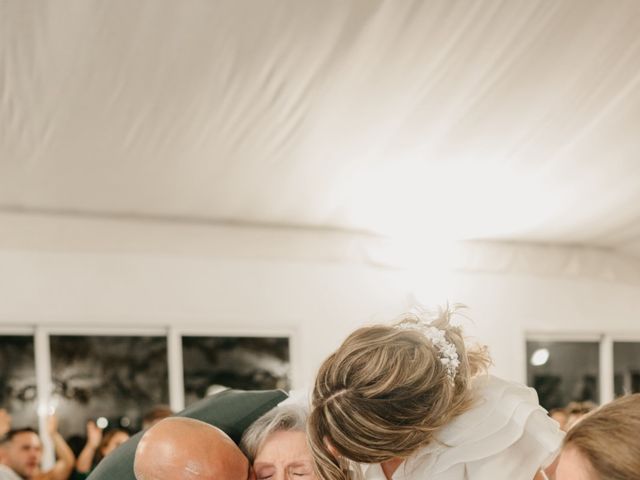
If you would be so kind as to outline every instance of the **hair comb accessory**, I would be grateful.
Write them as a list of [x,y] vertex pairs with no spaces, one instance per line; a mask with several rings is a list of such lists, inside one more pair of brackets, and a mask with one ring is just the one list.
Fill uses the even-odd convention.
[[447,339],[444,331],[434,326],[419,321],[415,322],[404,321],[396,325],[396,328],[406,330],[413,330],[418,331],[424,335],[437,349],[440,355],[440,361],[444,366],[450,379],[454,380],[460,365],[459,357],[454,344]]

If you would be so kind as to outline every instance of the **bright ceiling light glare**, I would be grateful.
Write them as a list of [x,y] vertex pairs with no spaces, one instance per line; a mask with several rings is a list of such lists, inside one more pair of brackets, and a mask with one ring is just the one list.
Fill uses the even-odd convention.
[[533,366],[541,366],[547,363],[549,358],[550,354],[549,350],[545,348],[541,348],[536,350],[532,355],[530,359],[530,364]]
[[100,417],[96,420],[96,424],[99,428],[104,429],[109,425],[109,424],[108,420],[104,417]]

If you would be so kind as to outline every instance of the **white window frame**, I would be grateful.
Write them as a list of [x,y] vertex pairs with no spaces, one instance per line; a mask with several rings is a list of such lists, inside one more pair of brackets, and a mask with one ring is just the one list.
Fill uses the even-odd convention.
[[285,337],[289,339],[289,348],[290,376],[292,385],[296,385],[297,371],[300,358],[298,350],[298,333],[296,328],[284,328],[268,329],[261,327],[254,329],[245,327],[241,329],[230,328],[185,326],[129,328],[125,327],[38,325],[28,327],[8,325],[0,325],[0,336],[33,336],[34,348],[38,413],[38,426],[43,445],[42,465],[45,470],[51,468],[55,462],[53,443],[47,434],[46,419],[52,408],[50,394],[52,377],[51,370],[50,336],[60,335],[77,336],[144,336],[165,337],[167,341],[167,356],[169,399],[170,406],[173,411],[180,411],[185,408],[184,391],[184,376],[182,344],[182,336],[221,337],[252,337],[256,338]]
[[284,337],[289,339],[289,352],[290,376],[292,388],[296,388],[297,370],[300,358],[297,349],[297,330],[284,328],[268,329],[252,329],[244,328],[240,329],[228,328],[175,327],[173,334],[178,339],[175,348],[174,355],[179,356],[179,366],[176,360],[176,368],[180,368],[180,392],[175,392],[175,398],[180,399],[181,403],[176,405],[175,411],[179,411],[185,408],[184,401],[184,378],[182,377],[184,370],[182,363],[182,344],[181,340],[183,336],[198,337],[229,337],[252,338],[263,338]]

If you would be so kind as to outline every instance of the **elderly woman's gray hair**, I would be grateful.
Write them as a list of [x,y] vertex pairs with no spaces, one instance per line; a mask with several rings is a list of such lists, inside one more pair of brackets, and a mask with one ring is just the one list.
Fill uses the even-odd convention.
[[240,446],[243,451],[252,464],[258,451],[270,435],[279,431],[297,431],[306,432],[306,424],[308,413],[307,409],[301,405],[295,404],[288,404],[278,406],[265,414],[253,423],[245,432],[242,438]]

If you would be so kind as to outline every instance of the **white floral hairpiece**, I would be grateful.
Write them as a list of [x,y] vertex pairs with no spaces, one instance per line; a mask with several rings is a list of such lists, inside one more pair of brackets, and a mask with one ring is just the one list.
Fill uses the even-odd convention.
[[440,361],[444,366],[450,379],[454,380],[460,365],[459,357],[454,344],[447,339],[444,331],[434,326],[421,322],[403,322],[396,325],[396,328],[407,330],[414,330],[418,331],[431,341],[431,342],[438,350],[440,354]]

